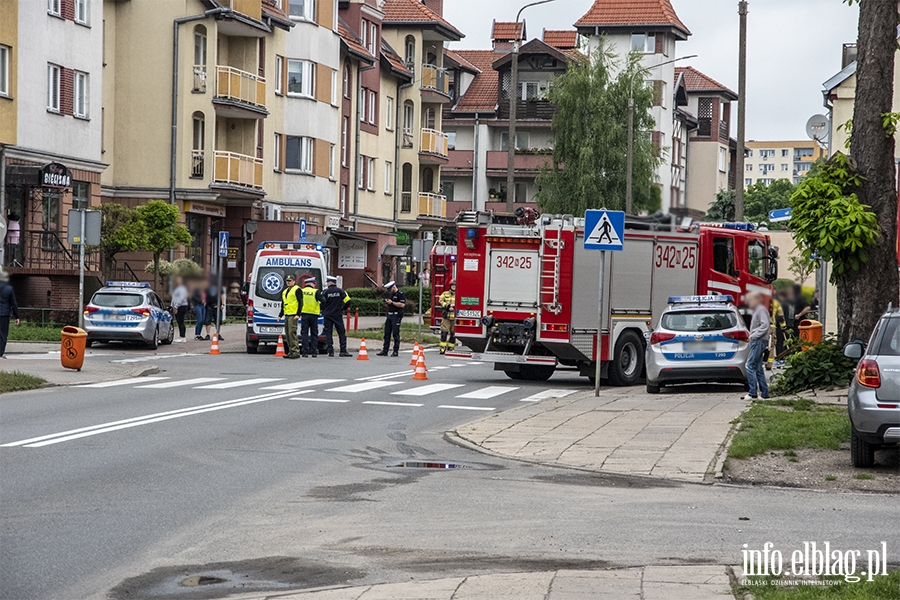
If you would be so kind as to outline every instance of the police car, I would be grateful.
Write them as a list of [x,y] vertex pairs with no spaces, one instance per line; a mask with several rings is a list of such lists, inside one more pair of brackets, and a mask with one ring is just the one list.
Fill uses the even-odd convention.
[[749,351],[749,334],[731,296],[723,295],[705,296],[674,296],[668,298],[668,305],[661,316],[656,330],[649,334],[646,352],[646,388],[648,393],[658,393],[666,384],[697,382],[725,382],[746,383],[746,362]]
[[151,290],[149,283],[127,282],[110,282],[94,294],[84,311],[84,327],[88,335],[86,344],[89,348],[96,341],[104,342],[115,341],[136,341],[145,343],[151,349],[156,349],[159,344],[171,344],[174,339],[174,325],[172,313],[167,308],[156,293]]

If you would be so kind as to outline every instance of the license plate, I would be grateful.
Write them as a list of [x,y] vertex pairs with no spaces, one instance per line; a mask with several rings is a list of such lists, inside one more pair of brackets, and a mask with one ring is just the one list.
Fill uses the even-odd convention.
[[264,327],[260,326],[258,331],[261,333],[283,333],[284,329],[283,327]]
[[684,352],[701,353],[716,352],[716,346],[715,342],[686,342],[684,345]]
[[481,310],[458,310],[456,316],[464,318],[481,318],[482,314]]

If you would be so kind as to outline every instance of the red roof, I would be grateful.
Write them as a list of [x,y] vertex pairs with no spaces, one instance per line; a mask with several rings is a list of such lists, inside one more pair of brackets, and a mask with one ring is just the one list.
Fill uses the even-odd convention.
[[362,59],[372,63],[375,61],[375,57],[370,54],[361,41],[342,19],[339,19],[338,28],[338,32],[341,37],[343,42],[346,43],[352,53]]
[[679,75],[683,74],[684,78],[685,86],[688,91],[718,91],[730,95],[737,96],[734,92],[725,86],[692,67],[675,67],[675,82],[677,83]]
[[593,6],[575,23],[576,27],[610,26],[617,27],[638,25],[645,26],[664,26],[673,27],[681,31],[685,36],[690,35],[690,31],[677,16],[669,0],[594,0]]
[[482,71],[458,53],[448,48],[444,48],[445,57],[456,63],[463,68],[478,73]]
[[543,35],[543,41],[549,45],[561,49],[572,49],[577,48],[578,42],[578,32],[575,30],[544,30]]
[[384,25],[412,23],[435,26],[447,30],[451,38],[460,39],[465,35],[457,29],[440,15],[425,5],[419,0],[386,0],[383,8],[384,16],[383,21]]
[[387,60],[391,66],[392,69],[401,75],[408,77],[411,81],[413,74],[408,68],[401,58],[385,40],[382,40],[381,49],[381,56]]
[[499,73],[492,68],[493,62],[507,53],[490,50],[457,50],[457,54],[476,68],[481,71],[475,78],[455,107],[454,111],[469,112],[491,112],[495,110],[498,102],[499,80]]
[[495,41],[512,41],[525,38],[524,31],[525,21],[519,23],[513,22],[499,22],[495,21],[493,25],[491,39]]

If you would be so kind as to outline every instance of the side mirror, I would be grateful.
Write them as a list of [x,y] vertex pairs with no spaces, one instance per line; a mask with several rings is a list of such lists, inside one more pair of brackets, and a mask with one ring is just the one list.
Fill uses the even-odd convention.
[[856,340],[845,345],[843,351],[844,356],[849,358],[858,360],[862,357],[864,348],[863,346],[863,342],[859,340]]

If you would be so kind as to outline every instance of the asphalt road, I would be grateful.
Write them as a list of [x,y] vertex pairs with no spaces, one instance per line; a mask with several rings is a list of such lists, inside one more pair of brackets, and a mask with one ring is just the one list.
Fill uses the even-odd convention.
[[[168,356],[154,361],[164,372],[141,380],[4,395],[0,400],[0,590],[3,599],[146,598],[211,598],[237,592],[428,578],[496,571],[709,562],[738,564],[744,542],[756,548],[768,541],[790,552],[806,541],[826,541],[845,549],[877,548],[887,538],[896,561],[896,498],[685,485],[584,474],[495,459],[446,443],[441,434],[473,419],[546,396],[586,389],[585,380],[564,372],[543,383],[513,381],[483,365],[454,365],[429,352],[429,381],[411,381],[408,352],[400,358],[285,360],[266,355]],[[403,462],[448,460],[470,467],[457,469],[409,469]],[[194,575],[223,579],[204,586],[178,585]],[[135,349],[128,356],[140,360],[147,354]]]

